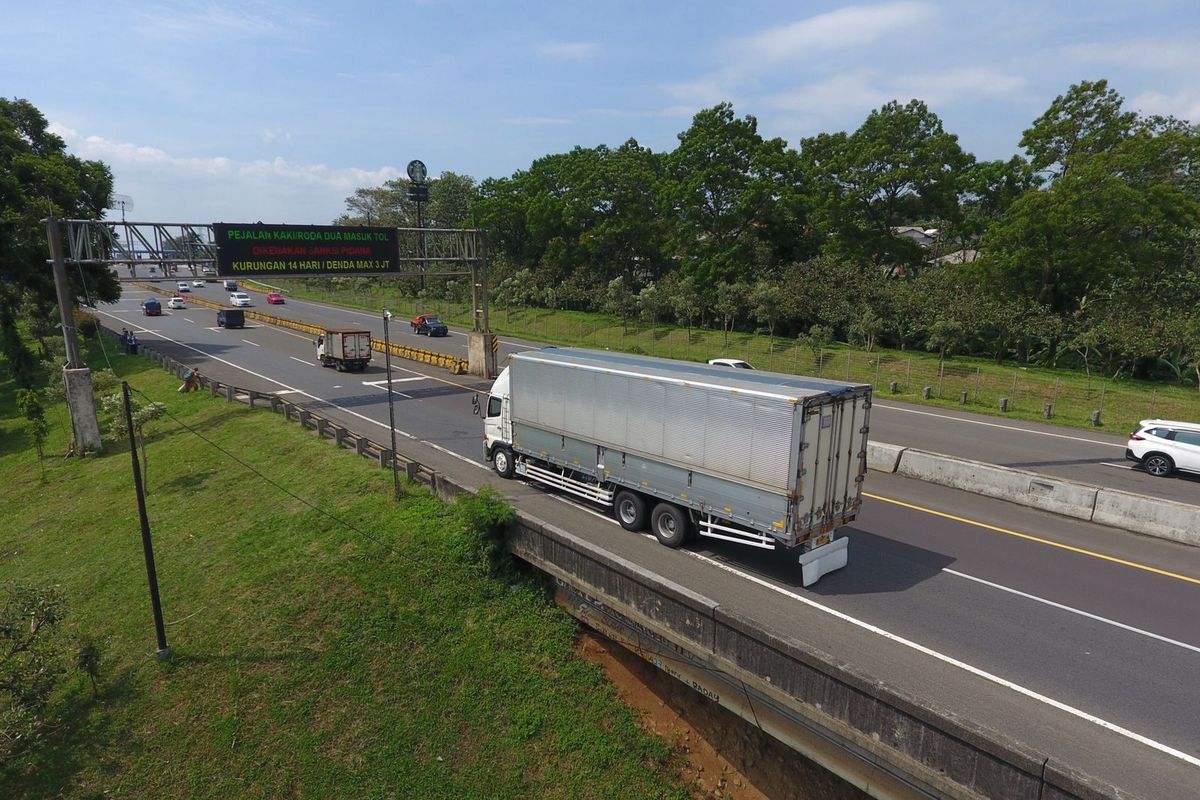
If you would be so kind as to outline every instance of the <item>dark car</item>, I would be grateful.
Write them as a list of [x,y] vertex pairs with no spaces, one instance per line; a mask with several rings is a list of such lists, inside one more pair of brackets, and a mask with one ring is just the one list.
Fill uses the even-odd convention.
[[411,320],[411,325],[414,333],[419,334],[424,334],[430,336],[448,336],[448,326],[440,320],[437,314],[422,314]]
[[235,309],[222,309],[217,312],[217,326],[228,328],[243,328],[245,323],[245,313],[241,308]]
[[141,302],[142,313],[147,316],[158,316],[162,315],[162,305],[156,298],[147,298]]

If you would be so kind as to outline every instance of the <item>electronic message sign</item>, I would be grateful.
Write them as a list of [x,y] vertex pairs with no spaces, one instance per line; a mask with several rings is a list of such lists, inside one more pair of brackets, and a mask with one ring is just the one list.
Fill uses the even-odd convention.
[[400,268],[396,229],[380,227],[312,226],[257,223],[253,224],[214,223],[212,227],[217,248],[217,272],[224,277],[279,275],[292,276],[399,272]]

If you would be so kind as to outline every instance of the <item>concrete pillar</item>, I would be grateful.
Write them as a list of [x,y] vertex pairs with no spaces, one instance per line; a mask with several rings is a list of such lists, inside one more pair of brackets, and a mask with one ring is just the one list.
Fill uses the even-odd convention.
[[90,371],[87,367],[74,368],[66,367],[63,371],[66,395],[73,426],[76,454],[101,451],[102,445],[96,412],[94,392]]
[[489,332],[472,331],[468,333],[468,357],[470,374],[491,379],[497,376],[497,354],[498,340],[495,334]]

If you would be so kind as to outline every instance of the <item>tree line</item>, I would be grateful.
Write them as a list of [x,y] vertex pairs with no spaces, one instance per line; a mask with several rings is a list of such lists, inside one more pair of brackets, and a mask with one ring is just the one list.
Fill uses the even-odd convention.
[[[1074,84],[1022,133],[1019,153],[1006,160],[982,161],[969,154],[923,101],[891,102],[871,112],[854,132],[820,133],[791,148],[781,138],[764,139],[753,116],[738,117],[727,102],[698,112],[672,152],[654,152],[632,139],[617,147],[599,146],[544,156],[511,176],[483,181],[447,172],[431,182],[430,225],[480,227],[488,232],[494,302],[608,312],[620,318],[830,338],[867,347],[925,348],[946,356],[961,353],[1042,365],[1072,365],[1112,377],[1128,374],[1188,380],[1200,377],[1200,288],[1196,254],[1200,217],[1200,128],[1179,119],[1135,114],[1105,80]],[[417,224],[403,178],[350,196],[342,223]]]

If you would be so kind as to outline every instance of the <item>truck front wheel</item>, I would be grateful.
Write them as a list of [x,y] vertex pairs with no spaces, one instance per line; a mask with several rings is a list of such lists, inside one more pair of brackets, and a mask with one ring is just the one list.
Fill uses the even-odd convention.
[[660,543],[671,548],[678,548],[687,540],[689,531],[689,521],[687,515],[677,506],[666,502],[657,504],[651,516],[651,530]]
[[614,501],[614,513],[618,522],[625,530],[637,532],[645,529],[648,516],[648,509],[646,499],[639,494],[628,490],[621,490],[616,495]]
[[492,459],[495,472],[501,477],[507,479],[511,479],[514,473],[513,454],[507,447],[499,447],[494,451]]

